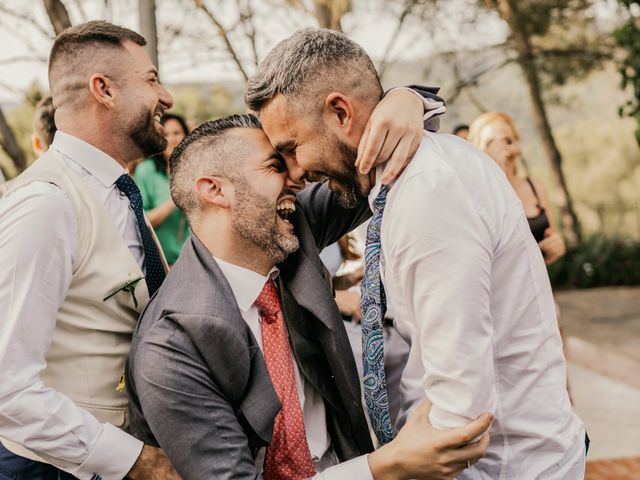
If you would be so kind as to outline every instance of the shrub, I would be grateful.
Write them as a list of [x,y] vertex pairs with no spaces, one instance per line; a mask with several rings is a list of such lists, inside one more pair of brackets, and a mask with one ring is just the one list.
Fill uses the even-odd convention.
[[614,238],[600,235],[594,235],[584,240],[580,246],[567,252],[565,256],[549,267],[549,274],[553,288],[588,288],[602,286],[625,286],[640,285],[640,243],[629,239]]

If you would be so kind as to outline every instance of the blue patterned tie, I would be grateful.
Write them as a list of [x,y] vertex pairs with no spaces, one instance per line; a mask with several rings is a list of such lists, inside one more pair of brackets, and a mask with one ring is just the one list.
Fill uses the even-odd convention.
[[165,277],[165,271],[157,245],[148,226],[146,224],[143,212],[143,201],[139,189],[131,177],[127,174],[122,174],[116,181],[116,185],[120,191],[127,195],[137,220],[138,225],[142,240],[145,258],[144,260],[146,273],[145,277],[150,297],[159,288]]
[[385,444],[392,440],[394,435],[391,425],[384,369],[383,321],[386,310],[386,301],[384,289],[380,276],[380,259],[381,251],[380,228],[388,190],[388,185],[383,185],[374,203],[374,214],[368,226],[365,253],[365,273],[362,284],[361,301],[361,315],[363,351],[363,376],[364,394],[373,429],[381,445]]

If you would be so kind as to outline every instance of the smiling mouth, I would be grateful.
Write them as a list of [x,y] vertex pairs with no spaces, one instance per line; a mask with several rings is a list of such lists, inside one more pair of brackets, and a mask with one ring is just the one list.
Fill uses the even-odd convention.
[[285,198],[278,202],[276,206],[276,211],[278,216],[285,222],[290,223],[289,218],[290,216],[296,209],[294,201],[290,198]]

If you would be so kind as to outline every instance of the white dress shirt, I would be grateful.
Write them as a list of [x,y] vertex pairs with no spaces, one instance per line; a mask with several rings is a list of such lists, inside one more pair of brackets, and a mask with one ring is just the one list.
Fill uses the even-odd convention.
[[[462,426],[486,411],[495,414],[487,456],[459,475],[458,479],[582,479],[584,472],[584,425],[572,410],[566,390],[566,370],[550,284],[541,253],[531,233],[521,204],[502,171],[490,158],[465,141],[454,136],[425,132],[422,143],[410,165],[389,190],[381,227],[382,264],[381,272],[386,293],[395,308],[395,327],[412,347],[401,384],[404,406],[414,407],[425,397],[434,402],[429,418],[434,427],[441,429]],[[380,174],[369,198],[372,206],[380,188]]]
[[[294,365],[297,388],[302,409],[306,436],[312,458],[319,473],[312,478],[316,480],[372,480],[366,455],[361,456],[337,465],[338,460],[331,446],[331,441],[327,428],[325,406],[321,395],[300,375],[298,367],[294,358]],[[270,271],[268,276],[263,276],[256,272],[221,260],[213,257],[230,285],[243,318],[250,328],[262,352],[262,328],[260,315],[255,303],[268,279],[277,277],[279,270],[275,267]]]
[[[61,189],[49,183],[32,182],[0,200],[0,304],[3,310],[0,320],[0,436],[21,444],[44,457],[77,465],[67,471],[82,480],[90,480],[97,470],[106,479],[121,479],[127,474],[141,451],[142,443],[114,426],[100,422],[62,393],[46,387],[39,378],[46,365],[46,355],[53,336],[58,308],[64,302],[72,277],[72,267],[78,251],[78,225],[73,205]],[[144,255],[136,220],[127,197],[120,193],[114,183],[126,170],[105,153],[74,137],[58,130],[51,146],[59,152],[66,163],[86,181],[92,192],[102,201],[139,265],[143,265]]]

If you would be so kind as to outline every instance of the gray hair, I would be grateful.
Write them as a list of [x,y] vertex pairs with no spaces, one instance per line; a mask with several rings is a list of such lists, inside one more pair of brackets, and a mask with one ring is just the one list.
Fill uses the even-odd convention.
[[319,112],[327,94],[336,91],[357,96],[366,101],[378,103],[383,93],[375,67],[364,49],[341,33],[325,29],[305,29],[297,32],[274,47],[260,65],[255,75],[249,80],[245,100],[251,110],[258,112],[276,95],[281,94],[288,98],[289,103],[299,110],[304,109],[305,113]]
[[212,175],[225,177],[233,181],[241,175],[238,170],[238,159],[244,156],[245,150],[235,142],[230,140],[227,134],[231,129],[244,128],[261,129],[260,121],[256,116],[250,114],[234,115],[212,121],[204,122],[183,139],[173,151],[170,158],[170,187],[171,195],[177,207],[182,210],[191,225],[197,220],[197,213],[201,208],[194,187],[196,179],[205,175]]

